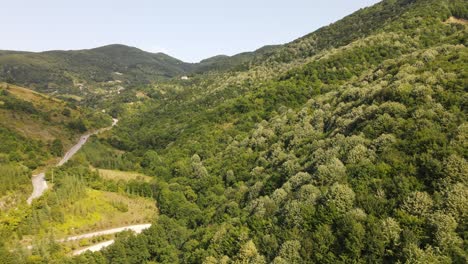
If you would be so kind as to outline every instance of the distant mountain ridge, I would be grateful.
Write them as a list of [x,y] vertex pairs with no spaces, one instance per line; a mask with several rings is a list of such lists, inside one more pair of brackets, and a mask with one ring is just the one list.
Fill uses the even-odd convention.
[[77,83],[94,83],[112,81],[115,74],[122,75],[120,79],[125,83],[144,84],[159,78],[166,78],[184,74],[190,69],[190,65],[162,53],[149,53],[136,48],[122,45],[110,45],[93,49],[66,51],[49,51],[37,53],[32,52],[0,51],[0,80],[23,85],[44,92],[52,92],[57,89],[73,91],[78,89]]
[[220,72],[227,71],[244,71],[256,65],[288,63],[297,59],[310,57],[323,50],[345,45],[367,34],[383,29],[385,25],[393,20],[418,1],[408,0],[395,3],[385,1],[371,7],[365,8],[334,23],[286,44],[265,46],[252,52],[244,52],[232,56],[220,55],[205,59],[197,63],[187,63],[163,53],[155,53],[147,52],[137,48],[119,44],[114,44],[86,50],[70,50],[66,51],[56,50],[36,53],[19,51],[0,51],[0,80],[28,87],[43,92],[49,93],[58,91],[63,94],[82,94],[83,84],[92,85],[98,83],[112,82],[116,80],[122,83],[125,87],[143,85],[160,80],[186,75],[197,74],[214,71]]
[[[108,89],[107,83],[117,82],[124,87],[144,85],[162,80],[194,74],[201,74],[209,72],[245,71],[255,66],[283,64],[309,58],[325,50],[335,48],[346,45],[358,39],[373,33],[382,32],[394,23],[399,23],[397,18],[406,15],[406,11],[416,6],[432,5],[430,1],[418,0],[406,0],[404,1],[384,1],[370,7],[364,8],[340,20],[286,44],[265,46],[252,52],[245,52],[231,56],[219,55],[205,59],[197,63],[187,63],[163,53],[155,53],[147,52],[137,48],[119,44],[114,44],[91,49],[62,51],[58,50],[41,52],[37,53],[20,51],[0,51],[0,81],[16,84],[47,93],[58,92],[64,94],[83,94],[83,87],[99,84],[99,88]],[[451,3],[450,11],[457,13],[455,5]]]
[[197,63],[187,63],[162,53],[155,53],[147,52],[137,48],[119,44],[113,44],[92,49],[76,50],[55,50],[40,52],[35,52],[0,50],[0,80],[29,87],[44,92],[53,92],[58,89],[63,92],[72,93],[77,92],[81,83],[95,83],[113,81],[116,73],[125,84],[138,85],[147,84],[153,81],[196,73],[201,73],[214,70],[219,71],[229,70],[238,68],[244,64],[247,64],[255,58],[266,54],[274,50],[279,46],[266,46],[253,52],[245,52],[232,56],[220,55],[209,58]]

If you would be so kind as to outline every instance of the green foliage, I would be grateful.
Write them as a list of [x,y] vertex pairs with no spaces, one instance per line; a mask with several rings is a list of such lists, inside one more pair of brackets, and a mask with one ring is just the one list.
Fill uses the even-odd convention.
[[0,196],[5,195],[8,191],[12,191],[20,189],[29,190],[29,188],[25,188],[25,186],[30,184],[30,171],[24,166],[13,163],[9,164],[0,164]]
[[[69,167],[58,170],[57,194],[66,202],[72,202],[83,186],[125,192],[131,195],[152,196],[157,202],[161,214],[150,228],[138,236],[123,236],[113,245],[99,253],[72,259],[76,263],[96,258],[105,263],[142,263],[152,261],[161,263],[466,263],[467,193],[466,179],[467,137],[466,114],[466,26],[456,26],[445,22],[459,5],[466,6],[462,1],[389,0],[359,11],[343,20],[292,43],[269,51],[264,60],[258,56],[250,69],[196,75],[188,82],[170,81],[142,89],[149,97],[114,110],[121,115],[119,124],[105,140],[93,138]],[[85,166],[87,161],[95,167],[138,170],[154,177],[150,183],[132,181],[112,183],[101,179]],[[123,103],[125,98],[116,98],[115,102]],[[220,57],[212,63],[223,63]]]
[[40,141],[35,140],[26,138],[22,136],[16,132],[6,128],[0,127],[0,142],[3,142],[0,145],[0,163],[21,162],[28,167],[33,169],[40,165],[44,158],[44,156],[47,157],[47,153],[44,152],[43,148],[44,144]]
[[68,124],[68,126],[70,129],[78,131],[80,133],[86,132],[87,128],[85,124],[82,119],[76,119],[71,121]]
[[60,139],[56,139],[52,141],[51,146],[51,153],[55,156],[62,156],[64,152],[63,149],[63,145],[61,140]]
[[[188,92],[199,92],[196,78],[179,93],[156,94],[132,112],[126,112],[110,144],[135,154],[146,173],[164,178],[155,194],[162,214],[174,219],[182,226],[196,231],[187,241],[191,246],[189,252],[172,244],[180,259],[202,262],[241,261],[262,256],[267,262],[286,263],[404,262],[424,259],[438,261],[452,260],[457,262],[465,258],[460,242],[464,236],[464,227],[453,231],[453,220],[462,215],[461,203],[450,199],[450,184],[464,182],[465,158],[460,130],[466,120],[463,106],[465,72],[461,71],[466,52],[458,40],[466,32],[443,23],[451,13],[435,3],[395,1],[385,1],[380,5],[361,12],[361,18],[383,19],[377,12],[391,12],[384,15],[402,17],[373,25],[362,40],[354,40],[347,46],[326,52],[310,62],[286,71],[278,77],[260,84],[237,83],[238,94],[231,93],[234,88],[225,87],[210,97],[200,98]],[[450,208],[451,216],[441,216],[450,228],[430,236],[438,227],[431,223],[430,217],[437,208]],[[425,39],[421,31],[432,31],[440,37]],[[432,249],[443,245],[454,250],[442,252]],[[310,49],[300,57],[318,52]],[[412,20],[414,15],[420,16],[419,24]],[[421,12],[432,9],[433,16]],[[212,178],[207,185],[200,180]],[[226,231],[227,224],[231,229],[243,231]],[[268,234],[277,238],[264,238]],[[276,254],[267,253],[273,248]]]
[[125,154],[121,154],[117,152],[104,142],[98,140],[96,136],[91,136],[87,143],[82,148],[76,159],[80,159],[82,157],[93,166],[106,169],[116,169],[124,171],[130,171],[134,170],[138,168],[135,164],[135,158],[131,155]]
[[4,103],[0,105],[2,109],[3,108],[8,109],[13,111],[24,112],[24,113],[33,115],[36,114],[36,116],[39,112],[34,106],[31,102],[26,101],[15,98],[17,97],[12,96],[5,90],[0,98],[0,99]]

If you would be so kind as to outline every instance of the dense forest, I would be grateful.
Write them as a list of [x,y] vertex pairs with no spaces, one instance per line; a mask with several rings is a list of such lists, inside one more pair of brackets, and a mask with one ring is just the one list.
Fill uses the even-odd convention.
[[[105,135],[93,136],[76,157],[64,167],[47,169],[47,179],[54,182],[54,188],[21,215],[10,216],[9,222],[0,222],[0,255],[5,263],[351,263],[468,263],[468,125],[467,121],[468,57],[468,4],[462,0],[385,0],[288,44],[270,47],[240,56],[212,58],[192,72],[189,80],[169,79],[129,89],[107,100],[88,98],[90,105],[97,104],[119,119],[119,124]],[[71,257],[51,233],[52,227],[66,222],[63,208],[92,196],[95,191],[118,193],[133,198],[152,199],[158,210],[151,227],[139,235],[124,233],[116,237],[114,244],[100,251]],[[40,151],[60,155],[59,147],[50,142],[50,149],[0,126],[0,141],[12,143],[0,145],[0,175],[16,175],[2,180],[0,195],[28,182],[31,164],[21,158]],[[16,103],[6,90],[0,90],[0,110],[8,107],[44,118],[30,103]],[[137,180],[119,181],[103,178],[98,170],[134,171],[152,177],[147,181]],[[33,250],[17,249],[8,239],[43,234]],[[125,212],[130,209],[123,202],[112,204],[114,211]],[[77,211],[84,216],[89,208],[83,205]],[[71,124],[64,124],[71,130],[80,128]]]

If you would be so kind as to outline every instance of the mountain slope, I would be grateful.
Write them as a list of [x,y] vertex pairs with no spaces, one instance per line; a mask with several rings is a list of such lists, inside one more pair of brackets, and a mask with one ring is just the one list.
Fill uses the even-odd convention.
[[[385,1],[362,16],[379,17],[384,21],[368,20],[381,26],[380,30],[371,30],[351,41],[335,39],[339,45],[317,52],[314,47],[286,60],[293,60],[284,74],[265,74],[269,77],[243,79],[243,73],[215,74],[188,84],[170,83],[162,93],[158,93],[159,87],[147,91],[150,98],[128,106],[110,143],[121,150],[147,174],[158,177],[158,189],[155,196],[159,203],[161,215],[155,225],[140,236],[126,238],[103,252],[75,259],[76,263],[105,258],[109,263],[121,258],[136,264],[142,259],[166,263],[465,263],[468,258],[466,251],[467,194],[466,111],[466,65],[468,57],[466,46],[467,25],[446,23],[460,1]],[[201,90],[220,88],[209,97],[196,97]],[[398,14],[388,18],[379,14],[388,12]],[[337,22],[343,27],[349,30],[347,23]],[[227,75],[231,84],[223,86]],[[139,250],[131,246],[141,242]]]
[[232,70],[241,71],[245,70],[249,68],[251,63],[263,57],[268,57],[281,47],[281,45],[268,45],[270,46],[265,46],[252,52],[246,52],[230,56],[221,55],[209,58],[203,60],[198,63],[192,65],[191,73],[202,73],[214,71],[219,72]]
[[[194,76],[188,80],[170,80],[141,88],[138,100],[125,94],[115,97],[110,105],[112,111],[119,114],[119,124],[107,137],[94,140],[67,171],[57,172],[63,180],[74,174],[80,179],[63,184],[61,192],[67,194],[78,180],[80,187],[125,189],[111,184],[104,184],[87,167],[137,171],[156,178],[150,183],[134,183],[126,188],[127,193],[153,197],[157,201],[160,214],[151,227],[138,236],[124,234],[110,247],[100,252],[70,258],[59,254],[67,251],[53,243],[47,244],[47,250],[24,253],[19,250],[1,253],[13,260],[33,258],[45,262],[96,263],[461,263],[467,263],[468,186],[467,120],[467,24],[458,22],[467,15],[467,1],[441,0],[387,0],[285,46],[271,49],[261,58],[246,54],[248,67],[212,70],[210,65],[229,63],[229,58],[219,57],[206,61],[210,72]],[[47,220],[55,217],[46,204],[58,204],[51,196],[36,213]]]
[[[255,51],[242,53],[232,56],[217,56],[204,60],[199,63],[185,63],[162,53],[150,53],[135,48],[122,45],[111,45],[89,50],[67,51],[51,51],[38,53],[9,51],[0,51],[0,81],[6,81],[44,92],[53,93],[82,95],[88,92],[94,93],[100,89],[108,90],[112,86],[117,90],[189,74],[201,74],[209,72],[245,71],[263,65],[270,67],[303,60],[326,50],[346,45],[358,39],[371,34],[384,32],[386,27],[393,25],[395,20],[404,15],[415,6],[424,7],[426,1],[408,0],[406,1],[384,1],[373,6],[362,9],[346,17],[341,20],[285,45],[266,46]],[[454,0],[450,5],[439,4],[439,15],[446,18],[451,13],[460,18],[464,18],[466,12],[463,5]]]

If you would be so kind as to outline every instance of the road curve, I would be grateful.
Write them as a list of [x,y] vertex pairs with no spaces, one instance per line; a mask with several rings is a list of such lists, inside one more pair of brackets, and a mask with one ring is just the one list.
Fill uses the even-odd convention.
[[33,199],[35,199],[41,196],[44,191],[48,188],[47,183],[45,179],[45,174],[44,172],[36,175],[33,175],[32,180],[33,188],[33,192],[26,202],[29,204],[31,204]]
[[[57,241],[60,242],[79,240],[87,238],[91,238],[97,236],[113,234],[118,233],[124,231],[130,230],[138,234],[144,230],[149,228],[152,224],[142,224],[138,225],[128,226],[124,227],[111,229],[90,233],[69,237],[65,239],[59,240]],[[93,252],[98,251],[104,248],[113,244],[115,240],[109,240],[104,242],[93,245],[73,252],[73,255],[78,255],[83,253],[87,251],[91,251]]]
[[[97,131],[83,135],[78,142],[78,143],[70,148],[56,166],[61,166],[64,164],[76,154],[80,149],[87,141],[91,135],[99,134],[100,133],[109,130],[118,123],[118,119],[113,118],[113,122],[111,126],[97,130]],[[45,172],[43,172],[32,176],[33,194],[26,200],[29,205],[32,203],[32,200],[40,197],[48,187],[45,178]]]

